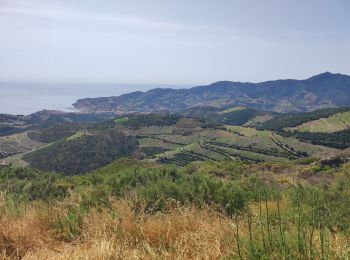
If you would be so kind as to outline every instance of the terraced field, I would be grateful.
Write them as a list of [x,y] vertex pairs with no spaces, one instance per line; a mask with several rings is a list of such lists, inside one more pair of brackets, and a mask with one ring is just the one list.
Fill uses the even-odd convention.
[[206,144],[206,146],[217,151],[223,152],[224,153],[232,159],[232,157],[235,158],[240,159],[244,161],[252,161],[256,162],[265,161],[283,161],[287,160],[287,158],[278,156],[268,155],[260,153],[249,151],[248,150],[236,149],[232,147],[224,146],[221,144],[214,144],[210,143],[212,144]]
[[227,126],[228,130],[234,133],[238,136],[234,141],[240,148],[238,149],[247,148],[251,148],[255,149],[259,153],[263,153],[263,151],[275,152],[281,155],[292,155],[296,153],[301,153],[307,153],[308,156],[316,156],[320,157],[327,156],[333,153],[338,151],[332,148],[322,146],[314,145],[309,143],[298,141],[297,139],[293,138],[284,137],[276,134],[270,131],[259,131],[253,128],[234,126]]
[[243,106],[238,106],[234,107],[218,112],[218,114],[224,114],[233,112],[241,110],[243,110],[246,108]]
[[22,157],[26,152],[25,153],[21,153],[9,156],[9,157],[4,158],[0,160],[0,165],[11,165],[15,167],[24,167],[29,165],[29,163],[23,160]]
[[0,165],[4,165],[11,164],[18,167],[23,167],[29,164],[21,159],[24,154],[25,154],[38,149],[47,145],[48,144],[40,142],[32,140],[28,137],[27,132],[22,133],[10,135],[11,136],[0,137]]
[[258,125],[263,123],[273,118],[271,115],[259,115],[257,116],[256,116],[243,125],[244,126],[249,127]]
[[160,139],[155,139],[151,137],[146,137],[148,138],[140,138],[139,141],[139,146],[140,148],[151,147],[159,147],[167,149],[175,149],[180,146],[179,145],[173,144]]
[[[299,141],[292,137],[284,137],[270,131],[258,130],[250,127],[236,126],[226,126],[207,123],[203,121],[191,118],[182,118],[172,125],[156,126],[124,127],[118,124],[117,128],[129,137],[133,137],[133,140],[137,139],[138,143],[136,155],[141,159],[155,161],[162,164],[169,164],[184,165],[196,161],[211,161],[240,160],[257,162],[264,161],[285,161],[303,158],[311,156],[316,157],[326,157],[338,152],[338,150]],[[0,155],[3,157],[0,163],[5,164],[11,163],[20,166],[25,166],[26,163],[21,159],[23,155],[49,144],[39,142],[31,140],[26,133],[12,135],[0,138]],[[92,129],[90,134],[87,130],[76,130],[63,140],[70,142],[96,132]],[[53,136],[61,132],[52,132]]]
[[28,137],[27,132],[22,133],[10,135],[11,136],[0,137],[0,159],[3,158],[16,154],[34,150],[46,144],[36,141],[32,140]]
[[313,121],[307,122],[298,126],[290,128],[287,128],[287,130],[306,132],[312,132],[331,133],[341,131],[350,128],[350,111],[346,111],[348,112],[337,113],[327,118],[322,118]]
[[141,128],[136,130],[126,129],[123,131],[126,135],[139,136],[156,136],[161,134],[168,135],[172,134],[174,127],[170,126],[152,126],[148,127],[141,127]]
[[202,156],[208,160],[219,161],[230,159],[230,156],[220,151],[214,150],[216,149],[211,149],[204,144],[204,142],[198,142],[184,147],[185,150]]
[[183,166],[189,163],[196,161],[203,161],[207,159],[208,158],[203,157],[203,156],[188,152],[184,151],[182,151],[180,152],[175,154],[171,157],[163,157],[159,158],[157,162],[161,164],[175,164],[181,166]]
[[253,128],[236,126],[226,126],[226,129],[206,129],[196,126],[192,128],[175,126],[171,127],[144,128],[130,133],[138,136],[141,148],[151,148],[155,149],[159,148],[159,152],[156,157],[160,163],[173,163],[178,165],[182,165],[194,161],[210,160],[214,161],[233,160],[239,159],[250,161],[283,161],[303,158],[309,156],[323,157],[333,154],[338,150],[321,146],[318,146],[307,143],[301,142],[293,138],[288,138],[280,136],[269,131],[259,131]]

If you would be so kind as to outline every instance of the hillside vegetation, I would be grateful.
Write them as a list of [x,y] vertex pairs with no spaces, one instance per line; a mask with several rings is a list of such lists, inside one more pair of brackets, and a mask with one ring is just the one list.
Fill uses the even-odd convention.
[[102,122],[106,120],[111,119],[115,117],[114,113],[66,113],[61,111],[51,110],[43,110],[26,116],[22,115],[14,115],[0,114],[0,136],[10,135],[15,133],[19,133],[35,129],[46,128],[54,124],[81,123],[87,123]]
[[62,172],[68,174],[74,174],[83,173],[107,164],[116,159],[123,156],[131,156],[137,147],[137,143],[135,139],[127,137],[121,132],[115,130],[111,130],[101,133],[84,135],[80,132],[66,139],[59,140],[51,145],[31,153],[24,155],[23,159],[29,162],[34,167],[43,170]]
[[334,148],[337,149],[345,149],[350,147],[350,129],[346,129],[338,132],[330,133],[323,133],[303,132],[295,131],[291,132],[289,131],[281,133],[282,134],[286,136],[292,136],[302,141],[311,143],[315,145],[321,145]]
[[23,132],[25,133],[14,134],[9,136],[1,137],[0,138],[0,159],[12,155],[29,151],[34,150],[44,145],[42,142],[34,140],[30,138],[29,137],[27,132]]
[[205,86],[200,86],[187,89],[179,89],[159,88],[144,92],[140,91],[113,97],[104,97],[80,99],[73,105],[78,109],[85,111],[92,111],[124,113],[137,112],[154,112],[165,111],[178,112],[190,108],[198,106],[228,107],[237,106],[244,106],[251,107],[262,110],[278,112],[299,112],[312,111],[318,109],[330,107],[341,107],[350,105],[350,76],[326,72],[304,80],[279,80],[256,83],[248,83],[225,81],[218,82]]
[[288,137],[293,137],[299,139],[300,141],[307,142],[317,145],[321,145],[339,149],[344,149],[350,147],[350,131],[348,125],[350,111],[349,107],[344,107],[342,108],[331,108],[318,110],[311,112],[295,114],[282,114],[257,126],[258,129],[262,129],[274,131],[283,136]]
[[[30,150],[20,151],[12,158],[10,153],[3,163],[12,163],[18,165],[29,163],[34,167],[43,170],[73,174],[85,172],[101,167],[120,157],[131,156],[143,160],[165,164],[174,164],[182,166],[197,161],[229,161],[240,160],[253,162],[270,161],[285,161],[311,157],[323,158],[335,156],[339,150],[300,141],[286,133],[280,134],[265,130],[258,130],[250,127],[226,125],[209,120],[205,121],[201,119],[185,117],[179,115],[162,113],[160,114],[130,114],[127,118],[121,117],[100,123],[86,124],[69,123],[59,124],[54,124],[48,127],[30,131],[24,136],[34,144],[40,144]],[[231,108],[221,113],[223,115],[249,110],[241,106],[240,110]],[[15,141],[16,135],[7,138]],[[2,142],[4,148],[7,142]]]
[[333,169],[324,164],[301,161],[297,163],[275,163],[249,164],[238,162],[192,164],[186,167],[161,166],[151,163],[122,159],[90,173],[72,177],[33,170],[28,168],[18,169],[7,167],[0,169],[0,253],[3,258],[46,259],[103,259],[124,258],[161,259],[222,258],[245,259],[344,259],[349,258],[350,199],[349,164],[339,165]]
[[332,116],[325,118],[321,118],[317,120],[307,122],[292,128],[287,129],[293,131],[309,132],[313,132],[330,133],[341,131],[350,128],[350,111],[346,111],[348,112],[342,112],[334,114]]
[[296,127],[309,122],[318,120],[322,118],[328,118],[333,116],[338,113],[346,112],[350,111],[350,107],[344,107],[340,108],[333,108],[321,109],[310,112],[293,114],[289,113],[285,114],[281,114],[272,119],[267,121],[263,124],[261,128],[270,130],[275,131],[282,130],[288,128]]
[[309,156],[330,156],[336,152],[336,150],[324,147],[301,142],[295,139],[281,136],[268,131],[260,131],[253,128],[234,126],[215,125],[194,119],[188,118],[180,118],[175,125],[161,126],[145,126],[134,129],[125,129],[124,133],[129,136],[134,136],[138,138],[140,143],[140,150],[146,154],[146,159],[149,158],[160,163],[183,165],[193,161],[204,161],[208,160],[217,161],[231,160],[266,161],[297,159]]
[[200,119],[221,124],[230,125],[236,125],[240,126],[244,125],[251,126],[258,126],[278,115],[277,113],[269,112],[247,107],[242,106],[226,107],[221,108],[205,106],[203,107],[195,107],[184,110],[181,114],[187,117],[197,118]]

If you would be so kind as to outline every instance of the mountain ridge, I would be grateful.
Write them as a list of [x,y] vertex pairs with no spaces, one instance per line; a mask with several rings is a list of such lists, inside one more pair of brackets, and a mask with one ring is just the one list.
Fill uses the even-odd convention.
[[189,108],[197,106],[212,106],[216,107],[231,106],[247,106],[258,109],[277,112],[301,112],[310,111],[322,108],[333,107],[338,107],[350,105],[350,76],[342,74],[334,74],[329,72],[325,72],[302,80],[289,79],[261,82],[257,83],[224,81],[219,81],[208,85],[198,86],[187,89],[156,88],[145,92],[138,91],[118,96],[80,99],[72,105],[79,110],[91,112],[112,112],[122,114],[132,112],[149,112],[164,111],[177,112]]

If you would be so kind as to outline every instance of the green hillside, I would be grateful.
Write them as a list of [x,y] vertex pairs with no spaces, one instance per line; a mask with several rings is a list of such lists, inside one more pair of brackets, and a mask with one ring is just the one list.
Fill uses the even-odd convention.
[[135,139],[127,137],[121,132],[114,130],[110,130],[100,133],[83,135],[83,134],[79,132],[65,139],[62,139],[49,146],[31,153],[24,155],[23,159],[31,164],[31,166],[42,170],[61,172],[67,174],[74,174],[83,173],[103,166],[120,157],[129,156],[133,154],[137,146],[137,143]]
[[254,126],[259,126],[278,115],[278,113],[269,112],[256,109],[249,107],[241,106],[225,107],[221,108],[215,107],[204,106],[202,107],[195,107],[184,110],[181,114],[188,117],[196,118],[209,121],[227,125],[236,125],[243,126],[241,125]]
[[[292,135],[288,132],[275,132],[268,130],[258,130],[252,127],[227,125],[209,120],[186,117],[180,115],[160,113],[161,114],[130,114],[127,118],[123,117],[99,123],[68,123],[54,124],[49,127],[30,131],[25,136],[27,141],[38,145],[29,150],[18,150],[16,156],[12,158],[10,153],[1,163],[5,164],[11,162],[17,165],[25,165],[25,161],[37,169],[64,173],[69,175],[79,173],[83,173],[100,167],[120,157],[130,156],[142,160],[164,164],[186,165],[192,162],[211,161],[216,162],[241,160],[250,162],[283,161],[296,160],[310,157],[325,158],[336,155],[338,150],[324,146],[316,145],[309,142],[303,142],[301,137]],[[215,115],[229,116],[240,115],[234,119],[239,121],[247,115],[246,111],[257,111],[244,107],[216,110]],[[7,140],[16,140],[16,135],[10,135]],[[6,147],[7,143],[3,142],[1,147]]]
[[[140,259],[203,259],[207,258],[220,259],[347,259],[350,248],[348,241],[350,230],[350,194],[349,163],[339,162],[333,165],[330,161],[301,160],[293,162],[273,162],[255,163],[235,161],[193,163],[185,167],[175,167],[171,165],[163,165],[132,159],[120,159],[88,173],[75,176],[68,176],[25,168],[0,167],[0,252],[5,259],[82,259],[114,259],[121,255],[127,258],[131,256]],[[249,129],[247,135],[256,134]]]
[[275,131],[282,130],[286,128],[296,127],[305,123],[323,118],[327,118],[332,116],[338,113],[350,111],[350,107],[344,107],[340,108],[329,108],[316,110],[311,112],[302,113],[298,113],[290,114],[292,113],[281,114],[263,123],[260,128]]
[[213,161],[236,160],[261,161],[279,161],[302,158],[309,156],[323,157],[336,153],[335,149],[309,144],[310,143],[301,142],[294,138],[281,136],[269,131],[260,131],[253,128],[237,126],[229,126],[211,125],[195,119],[181,118],[175,125],[163,126],[153,126],[143,127],[136,129],[125,129],[124,133],[129,136],[136,136],[139,140],[140,146],[140,150],[146,154],[145,159],[149,159],[160,163],[172,163],[180,165],[184,165],[194,161],[203,161],[208,160]]
[[350,111],[346,111],[348,112],[342,112],[334,114],[332,116],[325,118],[320,118],[320,119],[307,122],[292,128],[287,128],[287,130],[296,131],[306,132],[310,132],[331,133],[341,131],[350,128]]
[[344,149],[350,147],[350,130],[348,125],[350,114],[350,107],[344,107],[342,108],[330,108],[318,110],[311,112],[295,114],[282,114],[257,126],[258,129],[261,129],[274,131],[286,137],[294,137],[304,142],[331,147],[338,149]]

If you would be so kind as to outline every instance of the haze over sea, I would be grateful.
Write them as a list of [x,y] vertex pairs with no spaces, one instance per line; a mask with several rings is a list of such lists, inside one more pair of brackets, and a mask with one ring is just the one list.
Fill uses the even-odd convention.
[[154,84],[150,85],[134,84],[60,84],[38,83],[0,83],[0,114],[20,114],[27,115],[43,109],[69,111],[74,111],[72,105],[77,99],[91,97],[116,96],[135,91],[144,91],[158,87],[180,88],[187,86],[173,85],[160,85]]

